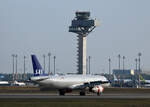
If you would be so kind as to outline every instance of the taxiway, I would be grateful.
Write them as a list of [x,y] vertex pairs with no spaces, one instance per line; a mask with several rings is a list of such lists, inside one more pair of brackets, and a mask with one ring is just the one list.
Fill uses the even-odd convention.
[[86,98],[92,98],[101,99],[105,98],[118,99],[135,99],[140,98],[138,99],[145,98],[150,98],[150,94],[141,94],[135,93],[137,94],[133,93],[134,94],[130,93],[130,94],[125,93],[127,94],[119,93],[120,94],[114,93],[108,94],[106,93],[99,96],[91,94],[89,94],[85,96],[80,96],[76,94],[68,94],[65,96],[60,96],[56,94],[45,94],[47,93],[43,94],[39,93],[41,94],[6,94],[2,93],[4,94],[0,94],[0,98],[22,98],[20,99],[27,98],[38,98],[36,99],[40,98],[44,98],[42,99],[47,98],[51,99],[55,98],[59,99],[60,98],[64,98],[68,99],[71,98],[73,99],[84,98],[88,99]]

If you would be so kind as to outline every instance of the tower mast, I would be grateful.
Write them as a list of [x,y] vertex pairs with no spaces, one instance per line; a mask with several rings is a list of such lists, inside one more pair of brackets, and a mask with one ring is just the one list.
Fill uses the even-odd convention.
[[78,52],[77,55],[78,58],[76,59],[78,60],[77,63],[78,63],[77,65],[78,69],[77,67],[78,74],[86,74],[86,38],[89,33],[98,25],[98,21],[95,19],[90,19],[90,12],[79,11],[75,13],[76,15],[76,16],[72,21],[71,27],[70,25],[69,28],[69,32],[77,33],[78,34],[77,36],[78,40],[77,38],[78,43],[77,46],[78,44],[77,49],[78,47],[77,52]]

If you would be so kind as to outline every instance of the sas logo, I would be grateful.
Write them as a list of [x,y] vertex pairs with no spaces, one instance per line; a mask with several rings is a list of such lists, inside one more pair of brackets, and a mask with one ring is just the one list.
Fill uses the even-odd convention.
[[36,69],[35,74],[42,74],[42,69]]

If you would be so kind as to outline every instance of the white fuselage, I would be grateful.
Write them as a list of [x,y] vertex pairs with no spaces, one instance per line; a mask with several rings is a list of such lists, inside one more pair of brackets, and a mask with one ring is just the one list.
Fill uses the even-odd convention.
[[[37,83],[42,86],[48,87],[52,89],[63,89],[68,88],[73,89],[77,87],[78,86],[84,85],[84,83],[87,83],[97,81],[105,82],[109,81],[103,76],[95,75],[55,75],[51,76],[51,75],[49,76],[39,76],[31,77],[31,80]],[[106,83],[104,84],[100,84],[104,87],[106,87],[110,85],[110,83]]]

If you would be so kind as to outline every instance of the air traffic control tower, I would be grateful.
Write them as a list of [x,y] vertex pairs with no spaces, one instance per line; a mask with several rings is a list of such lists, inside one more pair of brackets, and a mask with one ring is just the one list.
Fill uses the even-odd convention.
[[78,66],[77,64],[78,69],[76,70],[78,70],[78,74],[86,74],[86,38],[89,33],[97,26],[99,25],[99,22],[95,19],[91,19],[90,16],[90,12],[82,11],[79,12],[78,10],[75,14],[76,14],[75,18],[72,21],[71,26],[69,26],[69,32],[77,33],[78,35],[77,34],[78,40],[77,38],[78,42],[78,47],[76,48],[78,48],[77,52],[78,52],[77,56],[78,56],[77,60]]

